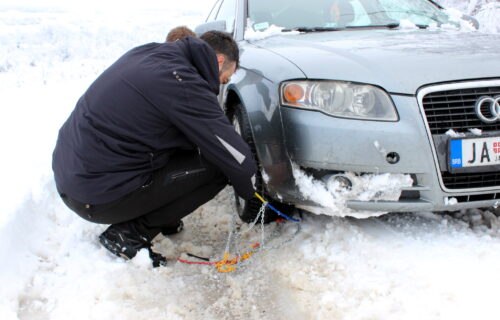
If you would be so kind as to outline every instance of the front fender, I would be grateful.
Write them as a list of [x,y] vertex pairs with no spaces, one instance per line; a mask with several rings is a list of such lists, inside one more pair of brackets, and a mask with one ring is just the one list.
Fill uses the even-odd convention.
[[265,185],[268,192],[273,198],[285,202],[289,199],[297,198],[291,165],[284,143],[284,135],[279,102],[279,84],[272,82],[256,71],[241,68],[233,77],[232,81],[227,87],[224,93],[223,105],[225,110],[231,109],[231,103],[240,102],[248,114],[256,149],[257,156],[263,175]]

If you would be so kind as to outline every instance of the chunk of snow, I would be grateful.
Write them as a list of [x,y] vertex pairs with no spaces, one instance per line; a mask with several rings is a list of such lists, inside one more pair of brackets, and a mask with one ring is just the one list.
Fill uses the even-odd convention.
[[459,24],[459,27],[453,24],[443,24],[440,28],[446,29],[450,29],[455,30],[459,29],[461,31],[476,31],[476,29],[472,23],[471,22],[464,19],[464,13],[456,9],[452,8],[448,8],[443,11],[448,15],[448,16],[450,20]]
[[414,23],[407,19],[402,19],[400,20],[399,29],[409,29],[413,30],[414,29],[418,29],[418,28]]
[[149,252],[148,249],[144,248],[145,249],[141,249],[131,261],[132,264],[140,268],[151,268],[152,266],[152,262],[149,256]]
[[265,183],[267,184],[270,180],[270,179],[269,175],[264,171],[266,170],[261,170],[262,178],[264,182]]
[[458,201],[456,198],[452,197],[448,198],[450,197],[445,197],[444,200],[445,205],[447,206],[455,205],[459,202]]
[[468,130],[473,134],[477,136],[481,136],[482,134],[482,130],[477,128],[472,128]]
[[463,137],[466,135],[463,133],[458,133],[452,129],[449,129],[445,134],[451,137],[457,138],[458,137]]
[[465,14],[461,11],[454,8],[446,8],[444,11],[444,13],[448,15],[448,18],[452,21],[456,22],[460,22],[460,21],[464,15]]
[[251,28],[253,27],[248,27],[245,31],[245,37],[244,35],[245,40],[253,41],[260,40],[273,36],[278,35],[294,35],[299,34],[301,33],[297,31],[283,32],[281,31],[285,28],[283,27],[279,27],[275,25],[270,25],[268,28],[262,31],[256,31]]
[[[380,174],[369,174],[357,175],[351,172],[346,172],[345,175],[352,183],[352,188],[347,188],[341,185],[340,182],[333,179],[326,181],[318,180],[307,174],[296,165],[293,165],[293,173],[295,180],[300,192],[307,200],[311,200],[327,210],[320,211],[316,210],[312,212],[336,216],[354,216],[361,217],[354,211],[347,207],[347,200],[370,201],[397,201],[401,194],[402,188],[409,187],[414,183],[409,174],[392,174],[388,173]],[[380,212],[374,212],[363,215],[362,217],[381,215]]]

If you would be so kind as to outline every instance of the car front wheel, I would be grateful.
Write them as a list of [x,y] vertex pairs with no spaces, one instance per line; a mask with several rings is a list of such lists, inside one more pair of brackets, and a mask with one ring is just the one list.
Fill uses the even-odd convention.
[[[258,193],[265,196],[265,192],[260,167],[256,153],[255,143],[254,143],[250,125],[246,111],[242,105],[238,104],[228,112],[228,116],[235,129],[249,146],[259,169],[256,174],[255,188]],[[234,194],[235,202],[239,217],[243,221],[249,223],[255,220],[259,212],[262,205],[262,202],[255,196],[248,200],[245,200],[238,196],[235,190]],[[278,215],[273,211],[266,207],[264,222],[268,223],[277,219]]]

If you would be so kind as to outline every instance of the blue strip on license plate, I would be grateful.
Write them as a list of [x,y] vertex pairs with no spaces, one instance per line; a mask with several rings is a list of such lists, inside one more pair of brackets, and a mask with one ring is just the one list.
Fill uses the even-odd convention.
[[453,168],[458,168],[462,167],[462,163],[463,159],[462,158],[462,140],[452,140],[450,144],[450,149],[451,154],[450,159],[452,169]]

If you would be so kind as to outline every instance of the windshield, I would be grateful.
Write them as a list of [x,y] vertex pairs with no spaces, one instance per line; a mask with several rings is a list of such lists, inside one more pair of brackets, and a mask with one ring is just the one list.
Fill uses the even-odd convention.
[[393,27],[399,25],[401,21],[405,20],[423,28],[434,23],[438,25],[449,23],[448,16],[442,12],[438,7],[428,0],[305,0],[248,0],[249,19],[251,28],[256,31],[263,31],[274,25],[288,29],[301,29],[324,30],[351,27],[371,27],[384,26]]

